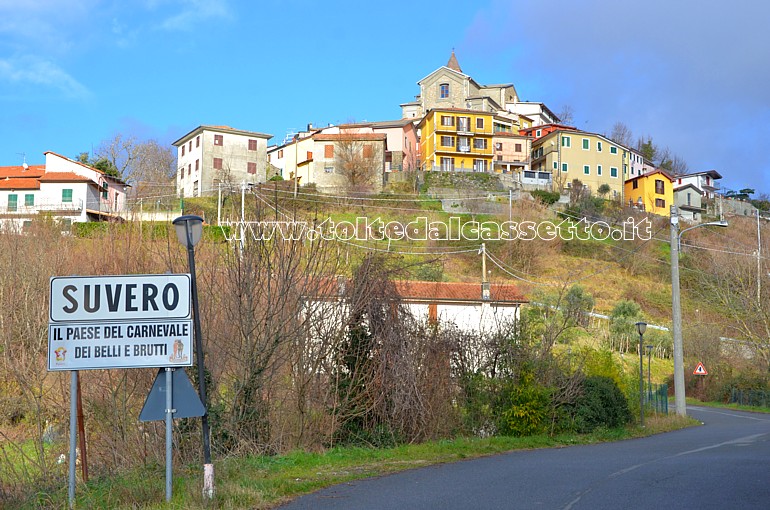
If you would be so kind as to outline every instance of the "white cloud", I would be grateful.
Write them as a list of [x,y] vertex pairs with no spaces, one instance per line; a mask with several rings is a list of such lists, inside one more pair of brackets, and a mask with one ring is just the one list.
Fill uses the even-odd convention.
[[187,31],[191,30],[201,22],[211,19],[231,19],[232,15],[227,0],[182,0],[181,5],[177,14],[166,19],[161,23],[160,27],[166,30],[177,31]]
[[39,88],[56,90],[66,97],[77,99],[83,99],[92,95],[88,89],[56,64],[51,61],[32,56],[26,56],[20,58],[0,59],[0,83],[6,82],[14,89],[18,87],[19,91],[26,91],[30,88]]

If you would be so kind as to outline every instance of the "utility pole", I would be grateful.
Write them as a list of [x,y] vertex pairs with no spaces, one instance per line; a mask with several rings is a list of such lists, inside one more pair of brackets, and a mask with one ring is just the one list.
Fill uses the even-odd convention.
[[681,315],[679,266],[679,220],[677,206],[671,204],[670,215],[670,243],[671,265],[672,297],[672,319],[674,362],[674,382],[675,404],[677,415],[686,416],[686,407],[684,377],[682,328]]
[[509,189],[509,225],[512,221],[512,196],[513,194],[512,189]]
[[757,306],[761,308],[761,245],[760,222],[760,216],[759,209],[756,209],[757,231],[757,240],[758,244],[757,251]]
[[221,197],[221,182],[219,182],[218,185],[218,217],[217,226],[221,225],[221,202],[222,204]]

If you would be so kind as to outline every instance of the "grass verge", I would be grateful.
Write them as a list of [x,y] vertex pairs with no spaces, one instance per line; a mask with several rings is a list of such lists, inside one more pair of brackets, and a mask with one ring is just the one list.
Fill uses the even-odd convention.
[[[159,465],[134,470],[110,479],[93,480],[85,485],[77,485],[77,508],[212,509],[269,509],[300,495],[339,483],[421,467],[525,449],[562,447],[638,438],[700,424],[696,420],[670,415],[651,415],[646,419],[647,426],[643,429],[635,426],[618,429],[601,429],[586,435],[569,434],[553,436],[461,438],[381,449],[349,447],[331,449],[321,453],[296,452],[274,457],[258,456],[220,459],[216,464],[216,494],[214,502],[208,504],[201,498],[202,468],[198,464],[175,468],[172,502],[165,505],[165,466]],[[10,505],[6,508],[66,508],[67,492],[65,487],[53,492],[39,491],[33,500]]]
[[713,402],[704,402],[696,399],[688,398],[686,400],[687,405],[690,405],[706,407],[730,409],[744,411],[762,413],[770,413],[770,407],[752,406],[731,403]]

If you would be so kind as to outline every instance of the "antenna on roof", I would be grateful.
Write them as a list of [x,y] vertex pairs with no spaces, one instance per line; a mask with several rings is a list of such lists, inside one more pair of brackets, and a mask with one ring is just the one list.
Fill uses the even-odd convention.
[[29,167],[29,166],[26,161],[26,153],[22,153],[16,153],[23,156],[23,161],[22,165],[23,171],[26,171]]

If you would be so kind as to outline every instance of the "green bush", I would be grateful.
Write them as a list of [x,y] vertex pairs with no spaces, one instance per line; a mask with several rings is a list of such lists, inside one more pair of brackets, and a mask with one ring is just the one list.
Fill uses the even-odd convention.
[[530,194],[532,197],[546,205],[551,205],[555,203],[559,200],[560,196],[559,192],[555,192],[543,190],[535,190],[530,192]]
[[516,385],[507,395],[503,403],[503,408],[498,423],[499,434],[520,437],[546,433],[551,413],[551,389],[532,384]]
[[631,420],[631,415],[626,398],[617,385],[611,378],[603,376],[589,376],[582,382],[582,394],[576,401],[572,410],[572,423],[570,428],[576,432],[581,433],[590,432],[599,427],[615,428],[623,426]]

